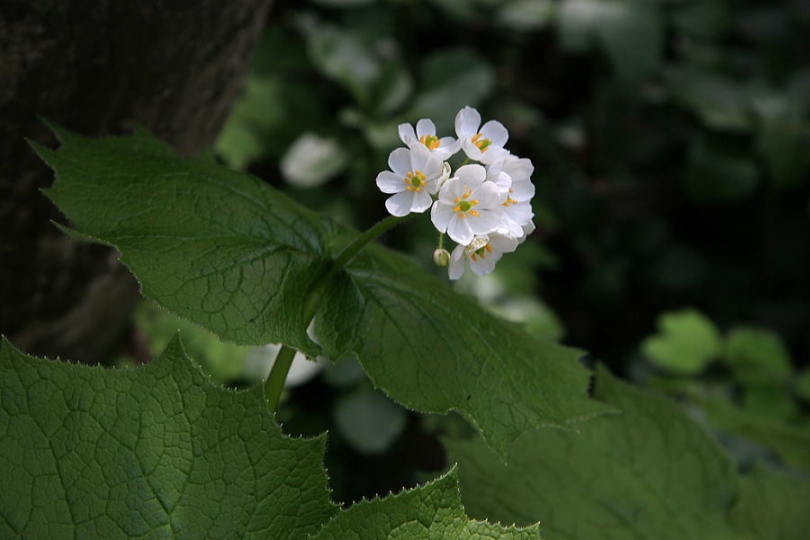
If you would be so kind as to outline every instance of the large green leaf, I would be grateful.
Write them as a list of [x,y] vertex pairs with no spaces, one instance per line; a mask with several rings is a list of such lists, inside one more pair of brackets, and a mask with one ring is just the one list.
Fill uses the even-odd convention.
[[730,520],[733,528],[740,534],[739,538],[754,540],[805,540],[810,529],[810,517],[807,511],[807,503],[810,499],[810,483],[806,478],[793,477],[760,466],[741,479],[740,498],[730,514]]
[[321,466],[324,440],[293,440],[284,436],[267,408],[259,389],[239,393],[213,386],[187,359],[178,340],[173,342],[157,361],[137,369],[110,370],[28,357],[2,341],[0,348],[0,476],[4,482],[0,495],[0,538],[106,538],[135,537],[164,538],[304,538],[338,511],[329,501],[325,474]]
[[795,425],[784,422],[778,419],[751,413],[734,406],[725,399],[714,397],[699,400],[700,407],[705,411],[712,426],[719,430],[761,443],[772,449],[784,463],[804,470],[810,475],[810,428],[806,425]]
[[613,415],[582,425],[579,434],[548,430],[536,431],[521,438],[511,449],[508,463],[504,465],[493,452],[477,441],[447,441],[450,457],[459,463],[463,503],[472,517],[524,524],[540,521],[544,535],[557,539],[633,539],[666,540],[734,538],[725,517],[737,494],[737,480],[733,463],[700,426],[689,419],[674,403],[642,392],[616,380],[604,370],[598,372],[596,397],[624,411],[619,415]]
[[133,270],[141,284],[143,294],[167,308],[218,333],[222,338],[242,344],[260,344],[283,341],[314,356],[318,350],[306,335],[301,293],[311,288],[325,268],[325,233],[317,216],[277,192],[268,191],[257,179],[215,166],[210,160],[202,158],[178,159],[171,149],[142,131],[129,138],[86,139],[62,130],[57,131],[63,145],[59,151],[38,148],[39,153],[57,173],[57,180],[47,194],[69,218],[80,234],[117,246],[123,262]]
[[488,443],[503,454],[521,433],[543,425],[566,425],[606,409],[596,402],[585,399],[577,390],[588,385],[588,373],[577,362],[578,351],[530,336],[517,325],[499,320],[482,309],[473,299],[460,296],[445,285],[427,275],[411,260],[372,245],[349,265],[349,272],[338,277],[324,299],[323,318],[316,320],[316,333],[322,345],[340,355],[355,353],[375,384],[404,405],[427,412],[444,412],[452,408],[464,412],[482,431]]
[[336,517],[314,536],[312,540],[443,540],[447,539],[468,540],[519,540],[540,539],[537,525],[526,528],[506,527],[479,521],[471,521],[466,516],[460,500],[456,472],[454,470],[433,483],[389,497],[383,500],[362,501]]
[[563,426],[604,409],[585,395],[588,372],[577,363],[577,351],[531,337],[517,327],[484,312],[474,301],[453,292],[447,285],[431,277],[405,257],[372,245],[344,270],[333,275],[317,311],[315,331],[323,351],[308,339],[302,305],[323,278],[331,254],[356,237],[250,176],[229,171],[203,159],[182,159],[143,132],[125,138],[87,139],[59,130],[63,146],[58,150],[39,149],[40,154],[56,171],[56,183],[47,193],[66,214],[79,234],[115,245],[140,282],[145,296],[231,341],[255,344],[282,342],[311,355],[324,351],[334,358],[353,351],[376,384],[401,403],[420,411],[441,412],[456,408],[481,428],[487,441],[503,453],[522,432],[544,425]]

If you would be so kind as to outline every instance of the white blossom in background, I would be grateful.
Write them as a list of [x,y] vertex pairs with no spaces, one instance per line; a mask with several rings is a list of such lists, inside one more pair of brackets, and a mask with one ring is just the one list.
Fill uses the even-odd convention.
[[469,107],[464,107],[457,115],[455,119],[455,128],[457,136],[465,153],[470,159],[487,164],[493,163],[503,158],[506,152],[504,146],[508,139],[508,131],[500,122],[492,120],[483,125],[479,130],[481,123],[481,117],[476,109]]
[[475,235],[483,235],[494,231],[503,225],[503,203],[506,199],[506,194],[493,182],[486,181],[486,171],[482,165],[472,164],[460,167],[455,176],[446,181],[439,192],[439,196],[431,212],[431,220],[439,232],[447,233],[453,241],[465,245],[469,244]]
[[280,168],[285,180],[296,187],[305,188],[318,187],[344,170],[349,163],[345,151],[335,139],[321,137],[316,134],[307,132],[300,136],[287,150],[280,163]]
[[495,233],[485,236],[476,236],[470,244],[466,246],[459,245],[452,251],[448,272],[451,280],[456,280],[462,277],[466,267],[469,266],[470,270],[477,275],[482,276],[489,274],[493,271],[497,262],[505,252],[514,252],[520,242],[516,239]]
[[[438,231],[458,244],[450,253],[442,247],[442,236],[433,255],[435,264],[448,268],[449,279],[458,280],[468,267],[476,275],[483,276],[491,273],[504,253],[512,252],[535,229],[531,201],[536,191],[531,179],[534,169],[530,160],[512,155],[504,146],[508,140],[508,131],[500,122],[491,120],[481,126],[481,116],[475,108],[463,107],[455,117],[456,139],[449,137],[440,138],[431,119],[421,119],[415,124],[399,124],[398,136],[407,147],[394,150],[389,157],[390,171],[382,171],[375,181],[382,192],[392,194],[385,203],[390,214],[401,217],[413,212],[420,213],[431,207],[431,220]],[[464,164],[454,171],[448,161],[461,148],[466,156]]]
[[433,202],[431,195],[435,194],[439,188],[438,182],[445,169],[443,162],[431,153],[429,149],[423,145],[416,145],[412,148],[398,148],[391,153],[388,161],[391,171],[383,171],[377,176],[376,183],[383,193],[395,194],[386,200],[385,206],[392,215],[402,217],[412,212],[421,213],[430,208]]
[[445,137],[441,138],[437,137],[435,125],[430,119],[420,119],[416,125],[416,129],[409,124],[405,123],[398,126],[398,133],[401,140],[410,148],[412,148],[417,145],[422,145],[428,148],[435,156],[444,161],[457,152],[461,146],[461,142],[451,137]]

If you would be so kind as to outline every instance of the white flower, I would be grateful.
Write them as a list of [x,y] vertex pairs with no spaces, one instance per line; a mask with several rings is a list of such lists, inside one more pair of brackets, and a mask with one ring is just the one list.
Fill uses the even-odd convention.
[[517,239],[495,233],[485,236],[476,236],[468,246],[459,245],[452,251],[448,272],[450,280],[457,280],[462,276],[468,264],[471,271],[477,275],[482,276],[489,274],[493,271],[498,260],[502,257],[503,253],[515,251],[519,243]]
[[386,200],[385,206],[392,215],[402,217],[412,212],[421,213],[427,210],[433,202],[431,195],[436,193],[439,188],[438,180],[444,172],[443,162],[429,151],[424,145],[415,145],[412,149],[401,148],[395,149],[389,156],[388,164],[392,171],[382,171],[376,178],[377,185],[382,192],[395,194]]
[[533,166],[530,160],[508,154],[504,159],[490,165],[487,169],[487,178],[495,183],[506,195],[506,199],[503,204],[504,210],[504,223],[498,232],[516,238],[522,238],[527,234],[526,229],[531,223],[534,216],[530,202],[535,192],[535,188],[531,181],[530,177],[533,171]]
[[438,199],[431,210],[431,219],[439,232],[448,234],[452,240],[463,245],[468,245],[475,235],[484,235],[494,231],[503,226],[503,203],[507,197],[494,182],[486,181],[486,170],[480,164],[464,165],[458,169],[455,177],[448,179],[441,188]]
[[470,159],[489,164],[503,158],[506,152],[503,147],[508,139],[508,130],[499,122],[492,120],[483,125],[480,130],[481,118],[477,110],[470,107],[465,107],[459,111],[455,119],[455,129],[463,150]]
[[421,119],[417,122],[415,131],[410,124],[405,123],[398,126],[398,132],[401,140],[410,148],[420,145],[427,147],[436,156],[441,160],[445,161],[459,150],[461,143],[452,137],[437,138],[436,133],[436,129],[434,123],[428,119]]

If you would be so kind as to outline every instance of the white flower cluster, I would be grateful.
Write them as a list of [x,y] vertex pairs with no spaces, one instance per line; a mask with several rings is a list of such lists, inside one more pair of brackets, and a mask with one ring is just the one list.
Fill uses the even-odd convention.
[[[404,216],[412,212],[421,214],[431,207],[431,220],[440,233],[445,233],[458,245],[451,254],[439,249],[433,256],[437,264],[449,267],[449,279],[460,279],[468,265],[476,275],[485,275],[493,271],[496,263],[504,253],[513,251],[534,229],[531,202],[535,189],[530,177],[534,169],[530,160],[512,155],[504,148],[509,133],[501,123],[493,120],[481,126],[481,116],[475,108],[465,107],[457,115],[455,121],[456,139],[450,137],[438,138],[434,123],[428,119],[420,119],[415,128],[409,124],[399,125],[399,136],[407,148],[397,148],[390,154],[388,163],[391,170],[381,172],[375,181],[382,192],[393,195],[386,200],[386,207],[393,216]],[[464,164],[453,172],[447,160],[462,149],[467,158]]]

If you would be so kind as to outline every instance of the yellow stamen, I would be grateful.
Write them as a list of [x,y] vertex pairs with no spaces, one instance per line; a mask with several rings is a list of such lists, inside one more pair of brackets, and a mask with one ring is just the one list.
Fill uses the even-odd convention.
[[482,138],[482,133],[478,133],[470,139],[477,148],[483,153],[492,143],[491,139],[486,138]]
[[434,135],[422,135],[419,139],[421,143],[425,145],[428,149],[432,150],[438,148],[441,144],[439,139]]

